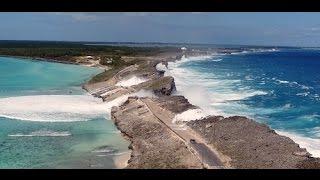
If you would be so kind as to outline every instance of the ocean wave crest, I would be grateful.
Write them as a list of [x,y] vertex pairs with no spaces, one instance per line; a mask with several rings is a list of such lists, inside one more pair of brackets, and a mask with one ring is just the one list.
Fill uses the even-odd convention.
[[29,133],[31,134],[16,133],[18,134],[10,134],[7,136],[12,137],[60,137],[71,136],[71,133],[67,131],[59,131],[61,132],[46,130],[38,130],[40,131],[36,131]]
[[95,118],[105,117],[110,118],[110,113],[113,106],[119,105],[126,101],[128,95],[121,96],[114,100],[109,102],[103,102],[100,98],[95,98],[90,95],[39,95],[37,96],[25,96],[5,98],[0,98],[0,117],[4,117],[12,119],[31,121],[48,122],[65,122],[84,121],[91,120]]
[[179,122],[179,121],[184,122],[188,121],[201,119],[206,117],[210,114],[208,114],[204,111],[201,109],[190,109],[188,110],[187,110],[179,114],[178,114],[174,117],[172,122],[174,123]]

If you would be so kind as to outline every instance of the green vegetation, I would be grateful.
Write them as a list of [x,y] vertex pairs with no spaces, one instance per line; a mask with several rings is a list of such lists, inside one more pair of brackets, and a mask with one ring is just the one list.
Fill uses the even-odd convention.
[[[100,64],[109,66],[111,69],[99,74],[91,79],[89,83],[92,83],[104,81],[110,78],[114,75],[120,70],[127,66],[135,64],[139,64],[139,71],[146,71],[150,65],[142,62],[145,62],[138,56],[151,56],[162,53],[175,51],[178,49],[174,47],[137,47],[119,46],[115,46],[85,45],[91,42],[73,42],[39,41],[0,41],[0,55],[7,56],[17,56],[35,58],[40,58],[49,59],[68,62],[68,63],[72,63],[76,62],[79,56],[93,56],[98,59]],[[125,60],[125,56],[130,58]]]
[[97,56],[106,57],[137,56],[151,56],[159,53],[171,51],[177,49],[172,47],[138,47],[116,46],[110,46],[88,45],[84,45],[89,43],[87,42],[66,42],[44,41],[0,41],[0,55],[16,56],[20,56],[36,58],[41,58],[54,59],[62,61],[74,61],[73,57],[78,56],[83,56],[92,55]]
[[98,62],[102,65],[113,66],[120,66],[120,65],[125,63],[125,61],[121,59],[121,56],[119,55],[115,55],[109,56],[103,55],[105,56],[100,56],[100,61]]

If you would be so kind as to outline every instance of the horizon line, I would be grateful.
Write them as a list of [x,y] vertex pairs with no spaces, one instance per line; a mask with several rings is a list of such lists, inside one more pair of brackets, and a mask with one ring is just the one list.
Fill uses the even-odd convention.
[[299,46],[291,45],[293,46],[287,45],[267,45],[247,44],[226,44],[220,43],[222,44],[206,43],[200,43],[194,42],[190,43],[186,42],[159,42],[147,41],[143,42],[139,41],[136,42],[132,41],[87,41],[81,40],[77,41],[65,40],[32,40],[28,39],[24,40],[15,40],[1,39],[0,41],[27,41],[46,42],[68,42],[73,43],[71,42],[78,43],[90,43],[99,44],[97,43],[103,44],[101,43],[109,44],[113,43],[126,44],[124,43],[131,44],[179,44],[184,45],[182,44],[193,45],[206,45],[225,46],[249,46],[276,47],[294,47],[313,48],[319,48],[319,46]]

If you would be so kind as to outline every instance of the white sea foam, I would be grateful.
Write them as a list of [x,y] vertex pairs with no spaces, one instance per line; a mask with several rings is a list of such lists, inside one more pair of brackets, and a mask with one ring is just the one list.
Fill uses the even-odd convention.
[[[318,138],[320,138],[320,127],[315,127],[311,129],[313,130],[312,131],[314,135]],[[320,116],[319,115],[319,117],[320,117]]]
[[310,87],[303,85],[301,85],[301,88],[305,90],[311,89],[310,88]]
[[[246,99],[255,96],[266,95],[273,92],[267,92],[244,88],[240,90],[238,89],[234,90],[233,87],[237,87],[239,82],[230,80],[208,79],[204,73],[200,73],[184,68],[178,67],[183,63],[187,62],[188,58],[183,58],[181,62],[168,62],[168,68],[162,65],[159,69],[164,70],[166,75],[170,75],[174,77],[178,91],[177,93],[185,96],[193,104],[201,108],[202,109],[197,109],[189,110],[175,116],[173,122],[182,121],[188,121],[203,118],[212,113],[206,110],[213,109],[216,114],[225,115],[220,112],[227,110],[228,115],[242,115],[254,118],[257,111],[261,115],[267,115],[271,113],[281,112],[285,109],[289,109],[293,106],[288,103],[281,107],[268,109],[264,108],[249,108],[244,104],[238,102],[238,100]],[[314,157],[320,157],[320,139],[305,137],[293,133],[281,132],[277,133],[290,137],[302,147],[307,149]],[[288,84],[291,86],[296,86],[302,89],[308,89],[309,87],[300,84],[296,82],[292,82],[273,78],[273,80],[280,84]],[[208,91],[207,86],[211,86],[214,85],[214,91]],[[268,51],[277,51],[275,48]],[[264,80],[262,84],[266,83]],[[316,133],[320,134],[318,130]]]
[[277,79],[278,78],[273,77],[272,80],[273,80],[280,84],[289,84],[291,86],[296,86],[304,90],[308,90],[313,88],[302,84],[297,83],[299,82],[293,81],[291,82],[289,81]]
[[31,134],[16,133],[18,134],[10,134],[7,136],[12,137],[61,137],[70,136],[71,134],[70,132],[66,131],[61,131],[59,132],[47,130],[38,130],[40,131],[36,131],[29,133]]
[[162,63],[159,63],[156,65],[156,69],[159,71],[167,71],[168,70],[166,66]]
[[108,147],[104,148],[103,148],[91,151],[94,153],[113,153],[117,150],[113,149],[112,149]]
[[214,56],[211,55],[207,55],[195,56],[191,56],[185,57],[187,56],[183,55],[180,61],[177,62],[195,61],[198,61],[210,59]]
[[143,78],[135,76],[130,77],[132,78],[122,80],[117,83],[116,86],[128,87],[142,83],[148,80],[147,78]]
[[108,96],[108,95],[116,93],[122,89],[120,88],[116,88],[118,89],[114,89],[101,94],[100,96],[105,97],[103,96]]
[[259,48],[257,49],[251,49],[245,50],[238,52],[233,52],[230,54],[235,55],[239,55],[251,53],[255,53],[270,52],[275,52],[280,50],[278,49],[273,48],[269,49],[263,49]]
[[320,157],[320,139],[306,137],[299,135],[295,133],[280,131],[276,131],[278,134],[289,137],[290,138],[297,143],[298,143],[301,148],[306,148],[308,152],[312,154],[313,157]]
[[307,96],[311,93],[309,92],[305,92],[303,93],[298,93],[295,95],[300,96]]
[[243,91],[245,92],[233,93],[225,93],[227,94],[219,93],[212,93],[212,96],[215,98],[211,101],[214,103],[221,103],[229,101],[237,101],[246,99],[255,96],[262,95],[266,95],[269,93],[262,91]]
[[314,121],[315,120],[320,119],[320,115],[319,115],[315,113],[313,114],[311,114],[300,116],[299,119],[310,121]]
[[275,52],[280,50],[275,48],[267,49],[263,48],[259,48],[257,49],[250,49],[250,52],[254,53],[259,52],[257,53],[262,52]]
[[291,83],[289,81],[281,80],[275,80],[281,84],[286,84]]
[[152,91],[148,90],[141,89],[140,91],[130,94],[130,96],[146,97],[157,98],[159,97],[155,95]]
[[26,96],[3,98],[0,99],[0,116],[15,119],[33,121],[49,121],[53,122],[58,121],[62,122],[75,121],[81,121],[88,120],[106,113],[105,109],[106,105],[102,101],[101,99],[95,98],[89,95],[38,95],[36,96]]
[[[174,77],[177,88],[176,94],[183,95],[188,99],[190,103],[196,105],[204,111],[207,116],[208,114],[215,115],[222,115],[227,116],[227,114],[223,113],[223,110],[217,107],[222,105],[222,103],[226,103],[231,101],[235,101],[242,100],[255,96],[268,94],[267,92],[259,91],[244,87],[234,90],[233,87],[237,87],[241,84],[241,80],[237,79],[219,79],[219,77],[215,78],[212,74],[208,75],[202,72],[201,73],[185,68],[180,67],[181,64],[188,62],[190,58],[183,57],[181,61],[173,62],[169,62],[167,67],[161,64],[157,65],[157,69],[165,71],[165,75],[169,75]],[[194,61],[198,58],[202,60],[209,58],[214,58],[214,56],[194,57],[190,60]]]
[[284,109],[290,109],[292,106],[292,104],[288,103],[284,105],[283,108]]
[[119,97],[112,101],[108,102],[103,102],[100,98],[95,98],[89,95],[40,95],[36,96],[25,96],[5,98],[0,98],[0,116],[9,118],[14,119],[32,121],[55,122],[62,122],[85,121],[90,120],[99,117],[109,117],[112,106],[116,106],[126,101],[128,95],[123,96]]
[[250,75],[246,75],[245,78],[246,80],[250,80],[250,81],[255,79],[251,76]]
[[179,121],[185,122],[186,121],[196,120],[201,119],[208,116],[210,114],[208,114],[204,111],[201,109],[190,109],[188,110],[176,115],[173,120],[173,123],[175,123]]
[[209,61],[218,62],[224,60],[221,58],[217,59],[213,59]]
[[90,95],[46,95],[28,96],[24,96],[4,98],[0,98],[0,117],[5,117],[11,119],[23,120],[30,121],[53,122],[64,122],[85,121],[100,117],[105,117],[109,120],[112,106],[118,106],[125,102],[129,96],[148,97],[156,97],[153,93],[149,91],[141,90],[141,91],[134,93],[121,96],[111,101],[107,102],[103,102],[100,98],[96,98]]

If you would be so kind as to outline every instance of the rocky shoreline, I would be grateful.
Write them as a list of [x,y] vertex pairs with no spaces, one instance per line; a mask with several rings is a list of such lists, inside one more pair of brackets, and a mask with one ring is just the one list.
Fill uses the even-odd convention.
[[[137,64],[126,67],[120,70],[113,76],[105,81],[92,84],[88,83],[83,86],[88,92],[95,96],[103,99],[104,101],[109,102],[125,95],[129,96],[125,102],[113,107],[111,111],[111,115],[112,119],[125,138],[131,142],[129,148],[132,152],[126,168],[239,168],[315,168],[320,168],[320,159],[311,157],[309,153],[289,138],[278,134],[267,126],[254,121],[245,117],[236,116],[227,118],[220,116],[212,116],[199,120],[195,120],[187,122],[174,122],[173,119],[179,114],[190,110],[199,108],[189,103],[186,97],[171,95],[176,89],[173,77],[165,76],[163,72],[157,70],[155,66],[159,63],[165,64],[169,61],[173,61],[181,57],[181,52],[177,52],[176,54],[164,55],[147,60],[142,64]],[[129,79],[133,77],[144,79],[144,81],[139,83],[127,86],[116,85],[118,83]],[[147,97],[144,95],[138,95],[140,91],[147,92],[151,92],[155,97]]]

